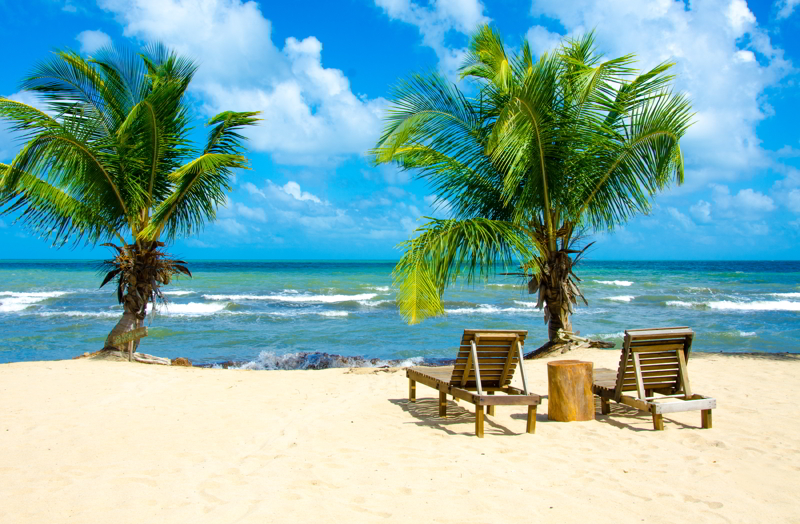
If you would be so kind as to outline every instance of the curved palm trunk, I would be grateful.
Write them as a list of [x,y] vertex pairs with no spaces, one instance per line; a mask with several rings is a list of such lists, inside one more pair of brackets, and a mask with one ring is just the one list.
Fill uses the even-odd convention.
[[538,264],[538,278],[534,277],[529,283],[529,293],[539,292],[537,307],[544,308],[544,320],[548,327],[548,338],[550,344],[559,343],[558,330],[572,331],[571,315],[579,297],[585,302],[586,301],[574,280],[579,280],[572,272],[573,262],[570,253],[580,253],[570,249],[565,248],[552,252],[544,252],[542,258]]
[[[105,349],[116,349],[122,351],[127,351],[127,344],[116,345],[112,342],[117,336],[141,326],[147,314],[147,305],[153,293],[152,275],[148,274],[152,272],[152,265],[149,261],[153,254],[148,252],[145,256],[131,257],[132,267],[126,274],[126,291],[122,301],[124,310],[121,318],[109,334],[105,342]],[[134,350],[139,346],[138,339],[134,344]]]
[[[104,349],[115,349],[121,351],[127,351],[127,343],[118,345],[113,344],[113,340],[117,337],[140,326],[141,324],[136,312],[129,309],[125,308],[123,315],[107,337],[104,345]],[[136,341],[134,346],[138,346],[138,341]]]
[[558,334],[559,330],[572,331],[571,314],[568,304],[568,300],[558,298],[558,293],[554,292],[549,292],[552,298],[548,298],[545,315],[545,321],[548,325],[548,338],[551,343],[558,341]]

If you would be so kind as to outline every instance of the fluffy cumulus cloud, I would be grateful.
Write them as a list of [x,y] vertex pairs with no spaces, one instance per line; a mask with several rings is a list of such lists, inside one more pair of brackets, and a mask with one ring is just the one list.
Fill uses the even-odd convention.
[[76,36],[76,40],[80,43],[80,51],[85,54],[91,54],[104,47],[109,47],[112,43],[110,36],[99,30],[84,30]]
[[716,207],[720,212],[721,216],[725,218],[733,218],[741,220],[755,220],[761,217],[764,213],[773,211],[776,207],[772,198],[768,197],[762,193],[749,188],[740,190],[736,194],[732,194],[727,186],[724,185],[712,184],[712,198]]
[[800,189],[794,189],[789,191],[787,195],[787,206],[789,210],[795,213],[800,213]]
[[423,44],[431,48],[437,54],[440,69],[451,78],[456,77],[458,68],[462,65],[466,50],[462,48],[453,49],[445,44],[445,37],[449,31],[454,31],[467,35],[475,31],[478,26],[491,21],[484,13],[485,8],[480,0],[433,0],[424,6],[409,0],[374,0],[376,5],[382,9],[390,18],[416,26],[421,34]]
[[204,0],[200,2],[186,2],[179,0],[99,0],[100,6],[114,14],[123,26],[125,35],[147,41],[160,40],[181,53],[200,60],[201,66],[192,86],[203,100],[207,114],[214,114],[223,110],[262,111],[263,124],[249,131],[252,148],[272,154],[278,163],[305,165],[333,164],[351,155],[359,155],[373,145],[382,128],[381,115],[386,102],[382,99],[369,99],[352,92],[349,81],[341,71],[322,66],[323,44],[313,35],[302,40],[288,38],[281,48],[271,40],[271,22],[263,16],[257,3],[237,0]]
[[[595,29],[599,48],[611,58],[633,52],[638,56],[640,69],[648,69],[664,61],[675,61],[673,72],[677,74],[676,88],[687,93],[696,112],[695,122],[682,142],[688,169],[686,181],[689,186],[698,187],[710,182],[735,179],[744,172],[763,169],[770,161],[756,133],[756,127],[772,111],[762,98],[766,89],[777,84],[792,69],[780,50],[772,45],[768,33],[757,25],[756,19],[744,0],[708,0],[688,3],[676,0],[609,0],[601,2],[593,0],[534,0],[531,14],[557,20],[573,36]],[[554,36],[545,27],[534,27],[527,34],[538,48],[550,46]]]
[[259,186],[248,181],[240,185],[244,192],[239,198],[249,199],[247,205],[229,200],[219,214],[221,220],[214,227],[215,231],[224,235],[218,243],[257,243],[267,238],[290,245],[326,242],[346,241],[354,245],[374,245],[375,241],[387,242],[391,245],[406,239],[420,225],[419,219],[423,214],[416,202],[415,196],[399,188],[391,187],[380,190],[368,198],[349,201],[343,205],[337,205],[305,188],[298,182],[290,180],[283,185],[268,179]]
[[672,218],[677,222],[685,229],[691,229],[695,227],[695,225],[689,217],[684,214],[674,207],[668,207],[667,211]]
[[784,19],[789,17],[800,4],[800,0],[779,0],[775,3],[778,9],[777,17],[780,19]]
[[[5,122],[0,121],[0,162],[10,162],[16,154],[21,145],[19,133],[13,133]],[[44,111],[47,109],[42,100],[30,92],[20,91],[6,96],[6,98],[32,106]]]
[[690,211],[691,215],[695,218],[695,220],[701,223],[708,223],[712,221],[711,212],[711,204],[703,200],[699,200],[698,202],[690,207]]

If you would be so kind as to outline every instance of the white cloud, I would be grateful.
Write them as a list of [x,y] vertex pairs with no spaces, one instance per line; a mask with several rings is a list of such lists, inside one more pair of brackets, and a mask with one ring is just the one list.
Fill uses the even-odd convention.
[[199,240],[195,238],[190,238],[185,241],[186,245],[190,247],[201,248],[216,248],[216,245],[207,243]]
[[225,218],[216,221],[215,224],[217,226],[223,231],[227,234],[233,236],[245,236],[248,232],[248,228],[244,225],[239,222],[235,219],[231,218]]
[[322,43],[312,35],[304,39],[288,38],[281,50],[272,42],[270,21],[263,16],[257,3],[237,0],[206,0],[200,3],[174,0],[100,0],[101,7],[113,13],[123,25],[125,35],[149,41],[160,40],[179,52],[199,60],[200,67],[191,88],[202,97],[207,113],[214,114],[222,110],[261,111],[262,124],[248,131],[251,148],[271,153],[278,163],[301,165],[322,165],[336,163],[349,156],[360,155],[375,144],[382,128],[382,113],[386,103],[382,98],[370,99],[352,93],[348,80],[342,72],[322,65]]
[[406,191],[400,188],[392,186],[390,186],[386,188],[386,190],[389,194],[396,198],[401,198],[407,195]]
[[685,229],[691,229],[695,227],[695,225],[689,217],[682,213],[674,207],[668,207],[667,210],[670,215]]
[[542,26],[537,25],[530,28],[527,32],[526,37],[530,45],[534,57],[540,57],[544,52],[548,52],[558,47],[563,37],[557,33],[552,32]]
[[245,182],[242,186],[249,194],[261,196],[263,198],[267,198],[265,193],[256,186],[249,182]]
[[282,191],[300,201],[310,201],[319,204],[323,202],[316,196],[306,191],[302,191],[298,183],[293,181],[289,181],[283,186],[279,186]]
[[779,83],[792,68],[781,49],[773,47],[767,32],[761,28],[743,0],[707,0],[687,3],[681,0],[610,0],[606,1],[586,0],[534,0],[532,4],[532,15],[553,18],[564,27],[569,36],[577,36],[595,28],[599,50],[611,58],[635,52],[640,70],[647,70],[663,61],[674,61],[675,87],[689,96],[696,114],[695,123],[688,131],[682,142],[687,168],[686,181],[687,189],[701,187],[711,181],[734,180],[743,174],[767,167],[771,162],[756,133],[756,128],[771,112],[763,97],[766,89]]
[[423,44],[431,48],[437,54],[440,69],[451,78],[455,78],[465,55],[467,49],[451,49],[445,43],[445,36],[451,30],[467,35],[471,34],[480,26],[492,20],[483,14],[485,8],[480,0],[432,0],[428,6],[422,6],[410,0],[374,0],[375,4],[383,9],[390,18],[416,26],[422,37]]
[[714,200],[721,209],[733,209],[739,212],[746,211],[753,211],[760,212],[771,211],[775,208],[773,200],[769,197],[752,189],[742,189],[735,195],[731,195],[728,187],[724,185],[717,185],[715,183],[712,187]]
[[800,0],[777,0],[776,5],[779,9],[777,16],[778,19],[784,19],[789,17],[793,12],[798,5],[800,5]]
[[796,213],[800,213],[800,189],[792,189],[787,195],[787,200],[786,204],[790,211]]
[[112,43],[110,36],[102,31],[98,30],[84,30],[75,37],[80,43],[80,51],[85,54],[91,54],[104,47],[109,47]]
[[712,184],[712,198],[723,216],[727,218],[736,218],[742,220],[756,220],[762,213],[772,211],[775,207],[773,199],[767,196],[762,193],[749,188],[740,190],[737,194],[732,195],[728,187],[724,185]]
[[731,0],[728,6],[726,13],[730,25],[739,36],[745,33],[752,25],[756,23],[756,19],[752,12],[749,9],[745,0]]
[[711,204],[703,200],[699,200],[698,202],[690,207],[690,212],[695,219],[699,222],[704,223],[708,223],[712,221],[711,214]]
[[249,220],[263,223],[267,221],[267,217],[264,209],[260,208],[254,208],[248,207],[240,203],[236,203],[235,208],[235,212],[240,216],[244,218]]

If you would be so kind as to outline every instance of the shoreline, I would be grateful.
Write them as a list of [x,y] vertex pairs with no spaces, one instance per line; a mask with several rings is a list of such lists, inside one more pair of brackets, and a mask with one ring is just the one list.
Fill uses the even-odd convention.
[[[284,362],[295,364],[294,367],[259,368],[252,365],[254,361],[243,360],[239,361],[230,360],[218,362],[194,364],[188,357],[178,357],[172,360],[172,365],[210,369],[240,369],[252,371],[282,371],[338,369],[349,368],[382,369],[403,369],[414,366],[433,367],[453,365],[456,359],[440,358],[412,357],[404,359],[387,359],[332,354],[321,352],[298,352],[280,356],[287,357]],[[733,352],[716,351],[712,352],[692,350],[692,358],[703,358],[702,355],[751,356],[750,357],[782,359],[800,359],[800,352],[755,352],[751,351]],[[19,361],[22,362],[51,362],[63,360],[127,360],[123,358],[103,356],[100,351],[86,353],[67,359],[36,361]],[[569,358],[573,351],[550,356],[549,359],[560,359]],[[620,348],[593,348],[602,351],[620,352]],[[526,359],[526,362],[534,362],[546,359],[540,358]],[[175,360],[184,360],[189,363],[175,364]]]
[[[219,373],[205,368],[132,365],[126,362],[79,360],[20,362],[0,365],[0,449],[0,505],[10,522],[140,522],[145,514],[160,522],[306,522],[322,518],[332,522],[497,522],[498,516],[513,521],[604,523],[645,519],[647,523],[698,522],[798,522],[799,493],[786,487],[800,485],[800,421],[791,416],[800,384],[800,356],[769,354],[694,353],[689,365],[693,391],[717,398],[713,429],[701,430],[698,412],[665,415],[665,432],[653,432],[650,416],[619,406],[589,422],[563,423],[547,421],[547,398],[540,407],[535,435],[525,434],[525,410],[504,406],[487,419],[485,439],[475,438],[473,406],[449,401],[449,418],[438,418],[435,390],[419,387],[417,404],[408,404],[407,380],[402,369],[370,368],[276,371],[269,373]],[[532,392],[547,393],[546,362],[565,358],[592,361],[596,367],[616,368],[620,351],[588,349],[525,363]]]

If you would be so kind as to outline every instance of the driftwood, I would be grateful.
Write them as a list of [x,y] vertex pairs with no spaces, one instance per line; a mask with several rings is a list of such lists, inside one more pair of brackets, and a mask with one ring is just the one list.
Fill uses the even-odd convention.
[[613,348],[616,344],[607,342],[588,339],[570,331],[566,331],[562,329],[558,331],[556,340],[547,342],[539,348],[524,355],[524,359],[534,359],[556,354],[563,354],[571,350],[589,348],[599,348],[608,349]]
[[75,359],[86,358],[101,360],[128,361],[130,356],[132,361],[148,364],[167,365],[171,365],[170,359],[136,352],[131,355],[126,351],[122,351],[115,349],[105,349],[90,353],[85,353]]

